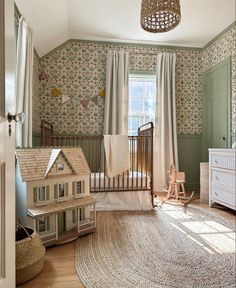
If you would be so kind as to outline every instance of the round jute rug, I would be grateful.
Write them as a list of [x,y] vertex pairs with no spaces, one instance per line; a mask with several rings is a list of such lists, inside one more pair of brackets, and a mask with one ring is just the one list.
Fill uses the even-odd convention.
[[97,232],[80,238],[76,241],[76,268],[78,275],[85,287],[116,288],[114,287],[131,288],[176,287],[202,287],[215,288],[220,287],[235,288],[235,240],[234,225],[228,223],[222,218],[200,208],[188,207],[185,212],[182,207],[164,204],[163,207],[151,212],[97,212]]

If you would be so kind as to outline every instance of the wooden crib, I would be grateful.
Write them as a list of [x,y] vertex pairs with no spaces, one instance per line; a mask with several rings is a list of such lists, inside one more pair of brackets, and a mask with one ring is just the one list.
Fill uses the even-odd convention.
[[138,128],[137,136],[129,136],[129,144],[130,170],[125,172],[120,175],[111,178],[106,176],[105,151],[103,143],[103,136],[86,136],[76,135],[72,136],[56,134],[53,129],[53,125],[42,119],[41,128],[41,146],[44,147],[48,146],[59,147],[81,147],[83,151],[91,171],[90,178],[90,187],[91,193],[103,192],[142,191],[150,191],[151,200],[153,205],[153,123],[150,122]]

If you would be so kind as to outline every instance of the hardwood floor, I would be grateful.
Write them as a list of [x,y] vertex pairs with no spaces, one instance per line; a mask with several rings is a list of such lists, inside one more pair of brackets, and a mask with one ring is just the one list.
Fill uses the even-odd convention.
[[[75,241],[67,244],[47,248],[45,259],[45,263],[43,271],[34,279],[24,284],[16,287],[21,288],[82,288],[84,287],[77,275],[74,266],[75,257],[74,256],[74,249]],[[229,221],[235,224],[235,212],[229,209],[223,207],[219,208],[210,208],[206,203],[201,203],[199,199],[195,199],[191,204],[210,210],[219,215],[223,217]],[[157,199],[163,198],[163,193],[157,195]],[[198,195],[194,196],[198,198]]]
[[74,249],[75,241],[70,243],[57,246],[49,247],[47,249],[45,257],[45,262],[43,271],[34,279],[22,285],[16,286],[19,288],[83,288],[84,286],[80,281],[76,273],[74,265],[75,259],[74,253]]

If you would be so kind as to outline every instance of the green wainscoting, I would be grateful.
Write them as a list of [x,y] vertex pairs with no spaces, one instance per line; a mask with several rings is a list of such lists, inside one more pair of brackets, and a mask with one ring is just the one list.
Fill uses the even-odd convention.
[[200,173],[201,151],[201,135],[199,134],[179,134],[178,137],[178,141],[179,163],[179,170],[186,173],[186,189],[189,190],[200,190]]
[[[186,173],[186,188],[189,190],[194,190],[192,189],[199,190],[200,188],[200,173],[201,151],[201,134],[178,134],[178,141],[179,163],[179,170]],[[39,147],[41,144],[41,139],[40,134],[33,133],[33,147]],[[86,150],[85,153],[86,155]]]

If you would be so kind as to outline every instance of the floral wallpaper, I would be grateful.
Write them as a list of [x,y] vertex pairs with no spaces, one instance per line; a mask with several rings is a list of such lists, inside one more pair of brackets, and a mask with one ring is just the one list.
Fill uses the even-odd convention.
[[[38,127],[41,119],[45,119],[54,125],[55,132],[59,133],[74,134],[102,134],[103,128],[103,120],[105,99],[103,94],[105,87],[105,79],[106,57],[108,49],[122,49],[128,51],[130,56],[130,71],[156,71],[156,55],[161,52],[175,52],[177,57],[176,68],[176,87],[177,109],[177,126],[178,134],[182,133],[187,134],[200,134],[202,129],[201,116],[202,111],[201,102],[202,51],[195,49],[162,49],[152,46],[102,43],[76,40],[72,40],[65,43],[62,47],[46,56],[41,59],[41,68],[45,75],[40,81],[40,110],[37,104],[34,108],[36,113],[34,124],[34,131],[38,131]],[[38,70],[35,67],[35,74]],[[36,121],[37,116],[40,120]]]
[[232,124],[231,131],[236,134],[236,44],[235,46],[236,40],[236,27],[235,24],[232,28],[225,33],[218,39],[205,49],[203,53],[203,72],[231,55],[231,114]]
[[162,49],[158,47],[152,46],[111,43],[105,43],[74,40],[68,41],[58,49],[50,53],[39,60],[35,53],[34,58],[33,97],[33,133],[40,133],[40,120],[45,119],[53,124],[56,133],[75,134],[102,134],[103,128],[105,76],[107,49],[122,49],[128,51],[130,56],[130,71],[156,71],[156,55],[161,52],[175,52],[177,57],[176,68],[177,134],[201,134],[202,130],[202,102],[201,97],[202,73],[206,70],[231,55],[232,63],[232,97],[231,101],[232,105],[232,132],[236,134],[236,48],[234,44],[236,40],[235,25],[205,49]]
[[34,51],[33,58],[33,90],[32,95],[33,93],[32,100],[33,105],[32,121],[33,133],[40,133],[41,111],[41,105],[40,101],[41,95],[41,84],[39,78],[39,77],[41,70],[40,60]]

